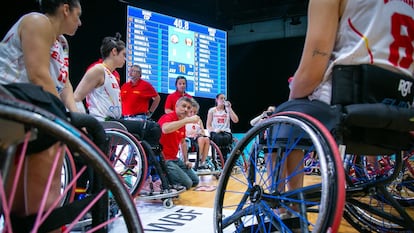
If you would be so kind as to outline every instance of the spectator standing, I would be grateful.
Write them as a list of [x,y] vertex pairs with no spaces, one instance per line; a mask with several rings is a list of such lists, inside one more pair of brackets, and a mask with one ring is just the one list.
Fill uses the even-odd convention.
[[165,113],[167,113],[175,111],[175,106],[178,99],[184,96],[191,98],[193,97],[187,93],[186,94],[187,83],[187,79],[183,76],[178,76],[176,79],[175,83],[176,91],[172,93],[171,93],[167,96],[164,109]]
[[121,86],[122,112],[124,119],[134,120],[133,119],[142,117],[146,118],[150,118],[158,106],[160,101],[160,97],[158,93],[150,83],[145,80],[141,78],[142,73],[142,69],[139,65],[135,64],[130,67],[128,72],[130,80]]

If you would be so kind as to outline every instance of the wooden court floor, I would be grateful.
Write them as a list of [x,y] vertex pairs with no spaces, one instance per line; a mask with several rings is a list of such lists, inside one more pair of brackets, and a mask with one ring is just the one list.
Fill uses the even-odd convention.
[[[196,191],[190,190],[180,194],[178,199],[174,200],[175,205],[191,206],[202,207],[213,208],[215,195],[215,191],[208,192],[206,191]],[[350,225],[348,223],[345,219],[343,219],[338,233],[354,233],[359,232]],[[212,176],[200,176],[200,185],[217,185],[217,179]]]

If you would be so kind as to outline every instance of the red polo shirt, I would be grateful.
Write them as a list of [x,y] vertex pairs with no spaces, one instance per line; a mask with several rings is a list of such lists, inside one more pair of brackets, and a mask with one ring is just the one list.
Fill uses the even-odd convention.
[[170,109],[174,111],[175,111],[175,106],[178,99],[184,96],[186,96],[190,98],[192,98],[192,96],[186,93],[182,93],[178,91],[176,91],[168,95],[166,100],[164,109]]
[[[181,140],[185,138],[185,126],[184,126],[173,132],[167,134],[161,133],[160,144],[162,145],[164,157],[165,160],[178,160],[177,155],[179,150],[179,146],[181,142]],[[158,122],[161,128],[162,128],[163,124],[169,122],[178,121],[179,119],[175,111],[167,114],[165,114],[160,118]]]
[[153,87],[150,83],[145,80],[140,79],[135,85],[131,81],[124,83],[121,87],[122,115],[132,115],[144,113],[148,112],[150,100],[158,95],[157,91]]

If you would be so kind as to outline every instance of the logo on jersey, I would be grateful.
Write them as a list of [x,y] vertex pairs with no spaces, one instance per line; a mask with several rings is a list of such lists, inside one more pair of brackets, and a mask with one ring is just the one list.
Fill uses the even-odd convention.
[[404,97],[408,95],[406,94],[411,94],[411,90],[412,86],[413,83],[411,81],[403,80],[401,79],[399,84],[398,91],[400,91],[402,96]]

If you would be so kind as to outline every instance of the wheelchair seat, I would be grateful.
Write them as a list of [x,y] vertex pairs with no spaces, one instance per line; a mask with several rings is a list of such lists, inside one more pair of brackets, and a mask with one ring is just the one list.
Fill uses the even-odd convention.
[[[414,130],[414,110],[406,107],[413,105],[408,102],[414,100],[414,87],[409,84],[410,90],[403,89],[401,83],[414,82],[411,78],[371,65],[357,65],[347,66],[342,65],[334,67],[332,82],[332,105],[316,100],[303,99],[288,101],[282,104],[277,108],[276,112],[287,111],[296,111],[306,113],[321,121],[334,136],[337,140],[338,144],[346,145],[346,152],[354,154],[388,154],[396,151],[407,150],[413,146],[413,139],[409,131]],[[394,87],[383,91],[383,86]]]
[[412,120],[414,116],[414,112],[411,108],[414,97],[414,93],[413,78],[387,70],[377,66],[366,64],[360,65],[338,65],[334,67],[332,75],[332,105],[341,106],[342,116],[342,130],[337,133],[342,136],[343,144],[347,144],[347,153],[366,154],[365,150],[374,154],[387,154],[398,151],[407,150],[413,146],[413,140],[409,132],[414,130],[414,124]]

